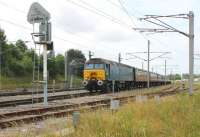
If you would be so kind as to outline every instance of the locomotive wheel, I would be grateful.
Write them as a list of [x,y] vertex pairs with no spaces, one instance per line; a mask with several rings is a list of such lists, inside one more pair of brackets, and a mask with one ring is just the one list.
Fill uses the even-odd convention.
[[109,83],[107,83],[106,86],[106,93],[111,93],[112,91],[112,85]]
[[104,84],[101,91],[104,93],[108,93],[109,91],[109,86],[106,82],[106,84]]

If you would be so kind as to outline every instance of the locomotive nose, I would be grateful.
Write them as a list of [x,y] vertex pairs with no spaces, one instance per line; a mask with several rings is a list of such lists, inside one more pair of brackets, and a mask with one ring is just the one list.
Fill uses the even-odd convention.
[[96,72],[91,72],[90,74],[91,78],[96,78],[97,74]]

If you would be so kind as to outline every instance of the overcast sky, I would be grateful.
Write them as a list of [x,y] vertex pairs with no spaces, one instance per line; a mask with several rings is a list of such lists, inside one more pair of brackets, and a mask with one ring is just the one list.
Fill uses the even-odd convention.
[[[15,41],[18,39],[32,41],[30,33],[32,32],[32,25],[27,22],[27,15],[30,5],[34,2],[38,2],[49,11],[51,15],[52,29],[54,45],[56,54],[61,53],[63,54],[68,49],[73,48],[82,50],[87,57],[89,49],[94,53],[94,57],[99,57],[117,61],[119,51],[122,55],[122,62],[134,66],[141,68],[142,66],[142,61],[138,59],[132,59],[126,60],[131,57],[125,54],[129,52],[142,52],[147,51],[147,42],[146,38],[151,41],[151,51],[156,52],[167,51],[172,53],[166,56],[171,58],[166,60],[168,67],[167,71],[168,75],[173,69],[173,72],[184,73],[188,73],[188,38],[178,33],[166,33],[150,35],[145,36],[145,39],[141,34],[131,29],[134,27],[156,27],[147,23],[138,21],[138,18],[148,14],[159,15],[167,15],[185,13],[189,13],[190,10],[194,12],[195,16],[195,53],[199,53],[200,49],[200,30],[200,8],[199,10],[200,0],[124,0],[120,0],[126,10],[129,14],[129,17],[121,6],[118,0],[39,0],[35,1],[31,0],[0,0],[0,27],[4,29],[7,36],[7,41]],[[184,32],[188,32],[188,20],[184,19],[178,19],[166,18],[164,21]],[[150,63],[151,67],[155,71],[164,74],[164,59],[157,59]],[[195,73],[200,73],[200,60],[195,60]],[[136,54],[139,56],[144,58],[148,57],[144,54]],[[151,58],[160,55],[158,54],[151,54]],[[29,42],[28,46],[33,47],[33,42]],[[102,11],[108,15],[101,16],[98,14],[102,15]],[[147,62],[144,62],[144,67],[146,67]],[[95,12],[93,8],[97,9]]]

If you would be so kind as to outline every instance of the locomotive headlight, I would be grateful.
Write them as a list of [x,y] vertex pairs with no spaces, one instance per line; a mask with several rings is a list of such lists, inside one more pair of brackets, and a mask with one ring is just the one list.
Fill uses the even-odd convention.
[[99,80],[97,83],[98,86],[102,86],[103,85],[103,81]]
[[88,84],[88,81],[85,80],[81,83],[85,86]]

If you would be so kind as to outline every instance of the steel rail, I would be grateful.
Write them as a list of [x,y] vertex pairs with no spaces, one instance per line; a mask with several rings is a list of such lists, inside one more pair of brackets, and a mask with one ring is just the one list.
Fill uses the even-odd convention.
[[[106,107],[110,106],[110,99],[108,98],[101,98],[98,100],[92,100],[78,104],[70,104],[53,106],[40,108],[34,108],[27,110],[12,112],[5,113],[0,115],[0,128],[5,128],[14,126],[18,126],[21,124],[29,123],[44,120],[51,117],[61,117],[65,116],[70,115],[75,111],[78,111],[92,109],[96,109],[100,107]],[[179,93],[179,87],[175,87],[162,91],[151,93],[147,93],[141,94],[147,96],[147,98],[153,98],[154,96],[158,96],[162,97],[177,94],[175,93]],[[117,96],[112,98],[112,99],[116,99],[120,101],[120,104],[123,104],[129,101],[135,101],[136,99],[136,95],[128,95],[124,96]]]

